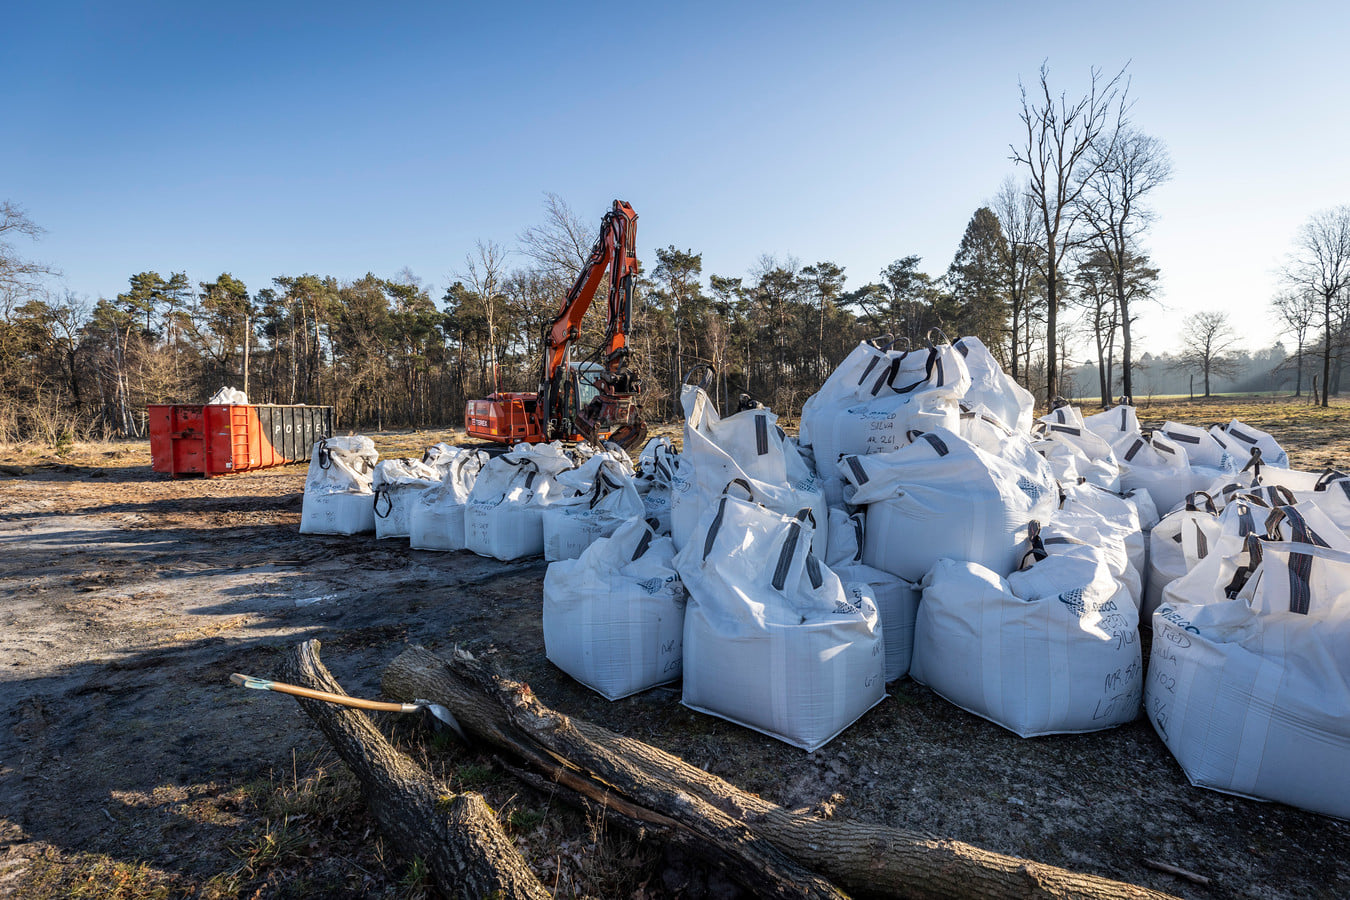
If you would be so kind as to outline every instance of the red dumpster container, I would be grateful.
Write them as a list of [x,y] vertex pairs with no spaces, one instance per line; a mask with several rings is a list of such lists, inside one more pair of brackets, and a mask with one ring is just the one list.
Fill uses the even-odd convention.
[[332,434],[333,407],[294,405],[217,405],[157,404],[148,406],[153,471],[172,475],[202,474],[208,477],[308,460],[314,443]]

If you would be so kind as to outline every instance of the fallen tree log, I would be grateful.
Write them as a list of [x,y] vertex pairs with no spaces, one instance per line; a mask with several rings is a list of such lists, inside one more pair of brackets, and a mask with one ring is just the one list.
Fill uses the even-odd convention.
[[528,768],[575,790],[581,785],[603,786],[602,796],[587,794],[594,803],[624,805],[625,815],[642,821],[644,813],[672,820],[692,832],[705,833],[724,831],[728,818],[794,860],[860,896],[920,898],[1088,898],[1092,900],[1160,900],[1169,896],[1154,890],[989,851],[967,844],[886,826],[825,818],[806,812],[786,810],[658,749],[580,720],[574,720],[543,705],[527,688],[461,651],[448,660],[417,646],[395,658],[383,675],[384,692],[397,699],[427,698],[448,707],[472,736],[523,762]]
[[[359,781],[365,802],[374,814],[384,835],[407,856],[423,859],[438,890],[446,896],[478,899],[487,896],[544,900],[552,894],[541,885],[504,832],[496,816],[479,793],[454,794],[444,788],[405,755],[396,750],[363,712],[322,701],[297,698],[302,709],[309,715]],[[297,685],[335,693],[345,693],[319,659],[320,642],[313,640],[298,645],[281,663],[279,678]]]

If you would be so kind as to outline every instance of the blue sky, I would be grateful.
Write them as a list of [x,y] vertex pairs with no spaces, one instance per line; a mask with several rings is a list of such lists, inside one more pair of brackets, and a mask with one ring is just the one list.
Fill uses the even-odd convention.
[[20,203],[49,234],[23,252],[63,269],[65,287],[92,298],[117,294],[135,271],[185,271],[196,282],[229,270],[256,291],[281,274],[393,275],[406,266],[440,292],[478,239],[508,243],[541,218],[544,191],[557,192],[589,223],[620,196],[639,212],[639,254],[651,265],[654,247],[671,244],[703,252],[705,274],[744,275],[763,253],[845,265],[851,288],[873,279],[887,262],[914,253],[934,276],[947,268],[969,217],[1014,170],[1008,145],[1018,139],[1018,79],[1031,83],[1046,58],[1054,85],[1077,95],[1094,65],[1112,73],[1129,61],[1134,124],[1168,144],[1176,175],[1156,196],[1157,221],[1145,243],[1162,272],[1164,307],[1145,312],[1139,327],[1144,348],[1170,348],[1186,312],[1227,309],[1252,348],[1270,344],[1276,329],[1265,309],[1295,231],[1313,212],[1350,201],[1343,57],[1350,30],[1350,5],[1333,3],[935,4],[902,3],[446,4],[12,4],[0,42],[0,197]]

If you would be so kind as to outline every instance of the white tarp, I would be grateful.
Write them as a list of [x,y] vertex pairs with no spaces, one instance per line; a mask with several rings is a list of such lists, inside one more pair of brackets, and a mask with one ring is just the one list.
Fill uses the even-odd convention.
[[1091,548],[1081,547],[1072,552],[1051,555],[1005,579],[982,565],[943,559],[922,581],[923,595],[917,614],[911,676],[953,703],[1025,737],[1100,730],[1129,722],[1137,716],[1144,683],[1136,607]]
[[378,454],[370,438],[362,436],[324,438],[313,446],[303,497],[300,533],[349,535],[375,531],[372,483],[372,473],[378,461]]
[[978,563],[1005,574],[1016,568],[1026,547],[1028,522],[1048,520],[1058,501],[1057,485],[1039,480],[1036,474],[989,454],[944,428],[921,435],[914,443],[885,454],[845,457],[840,466],[854,489],[848,502],[867,506],[863,562],[917,583],[938,559],[946,557]]
[[858,582],[847,592],[838,576],[810,553],[812,527],[803,510],[803,519],[781,515],[755,504],[725,495],[701,517],[691,538],[674,561],[690,597],[685,617],[683,702],[688,707],[736,722],[810,751],[822,746],[884,698],[884,647],[878,612],[866,586]]
[[838,459],[845,456],[890,452],[908,443],[910,434],[942,427],[959,431],[959,402],[971,385],[971,375],[960,352],[947,343],[917,351],[888,350],[862,341],[804,404],[801,416],[801,442],[811,447],[827,503],[836,506],[843,502],[844,485],[837,468]]
[[408,537],[410,529],[410,512],[423,493],[441,486],[440,471],[416,459],[399,458],[384,460],[378,463],[372,476],[372,485],[375,495],[373,503],[376,537],[381,539],[388,538]]
[[[453,455],[444,472],[439,486],[423,493],[412,507],[409,516],[410,546],[415,549],[447,551],[463,550],[467,547],[464,527],[465,506],[478,474],[489,459],[486,453],[476,450],[461,450]],[[440,464],[449,454],[438,456],[436,462]]]
[[1235,599],[1202,604],[1165,604],[1156,611],[1146,702],[1147,716],[1193,784],[1239,795],[1276,801],[1346,819],[1350,814],[1350,698],[1350,553],[1299,543],[1278,542],[1261,545],[1260,562]]
[[548,566],[543,589],[543,629],[547,658],[574,678],[612,701],[681,677],[685,591],[673,564],[674,547],[669,537],[657,537],[644,522],[635,519],[618,527],[611,536],[594,541],[578,558],[557,561]]
[[206,405],[248,405],[248,399],[246,394],[240,390],[226,386],[223,386],[207,400]]

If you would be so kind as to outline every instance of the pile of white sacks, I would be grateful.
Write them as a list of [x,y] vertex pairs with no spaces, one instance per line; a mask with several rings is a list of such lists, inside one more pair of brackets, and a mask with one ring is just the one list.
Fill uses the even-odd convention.
[[[756,406],[722,418],[701,388],[685,385],[683,450],[661,437],[648,443],[635,465],[620,449],[564,451],[558,444],[524,445],[498,457],[438,444],[420,461],[377,461],[367,438],[328,439],[311,464],[301,531],[409,536],[413,548],[470,551],[504,560],[545,555],[543,625],[548,659],[610,700],[679,680],[684,704],[813,751],[884,699],[884,685],[908,674],[953,703],[1023,736],[1096,731],[1147,716],[1194,784],[1350,817],[1350,784],[1321,774],[1350,768],[1350,476],[1296,472],[1272,437],[1238,421],[1206,429],[1174,422],[1146,433],[1129,405],[1088,416],[1066,405],[1034,421],[1032,397],[1005,374],[977,338],[912,351],[862,342],[803,407],[799,440],[785,435],[772,411]],[[1155,633],[1148,665],[1141,656],[1140,625]]]

